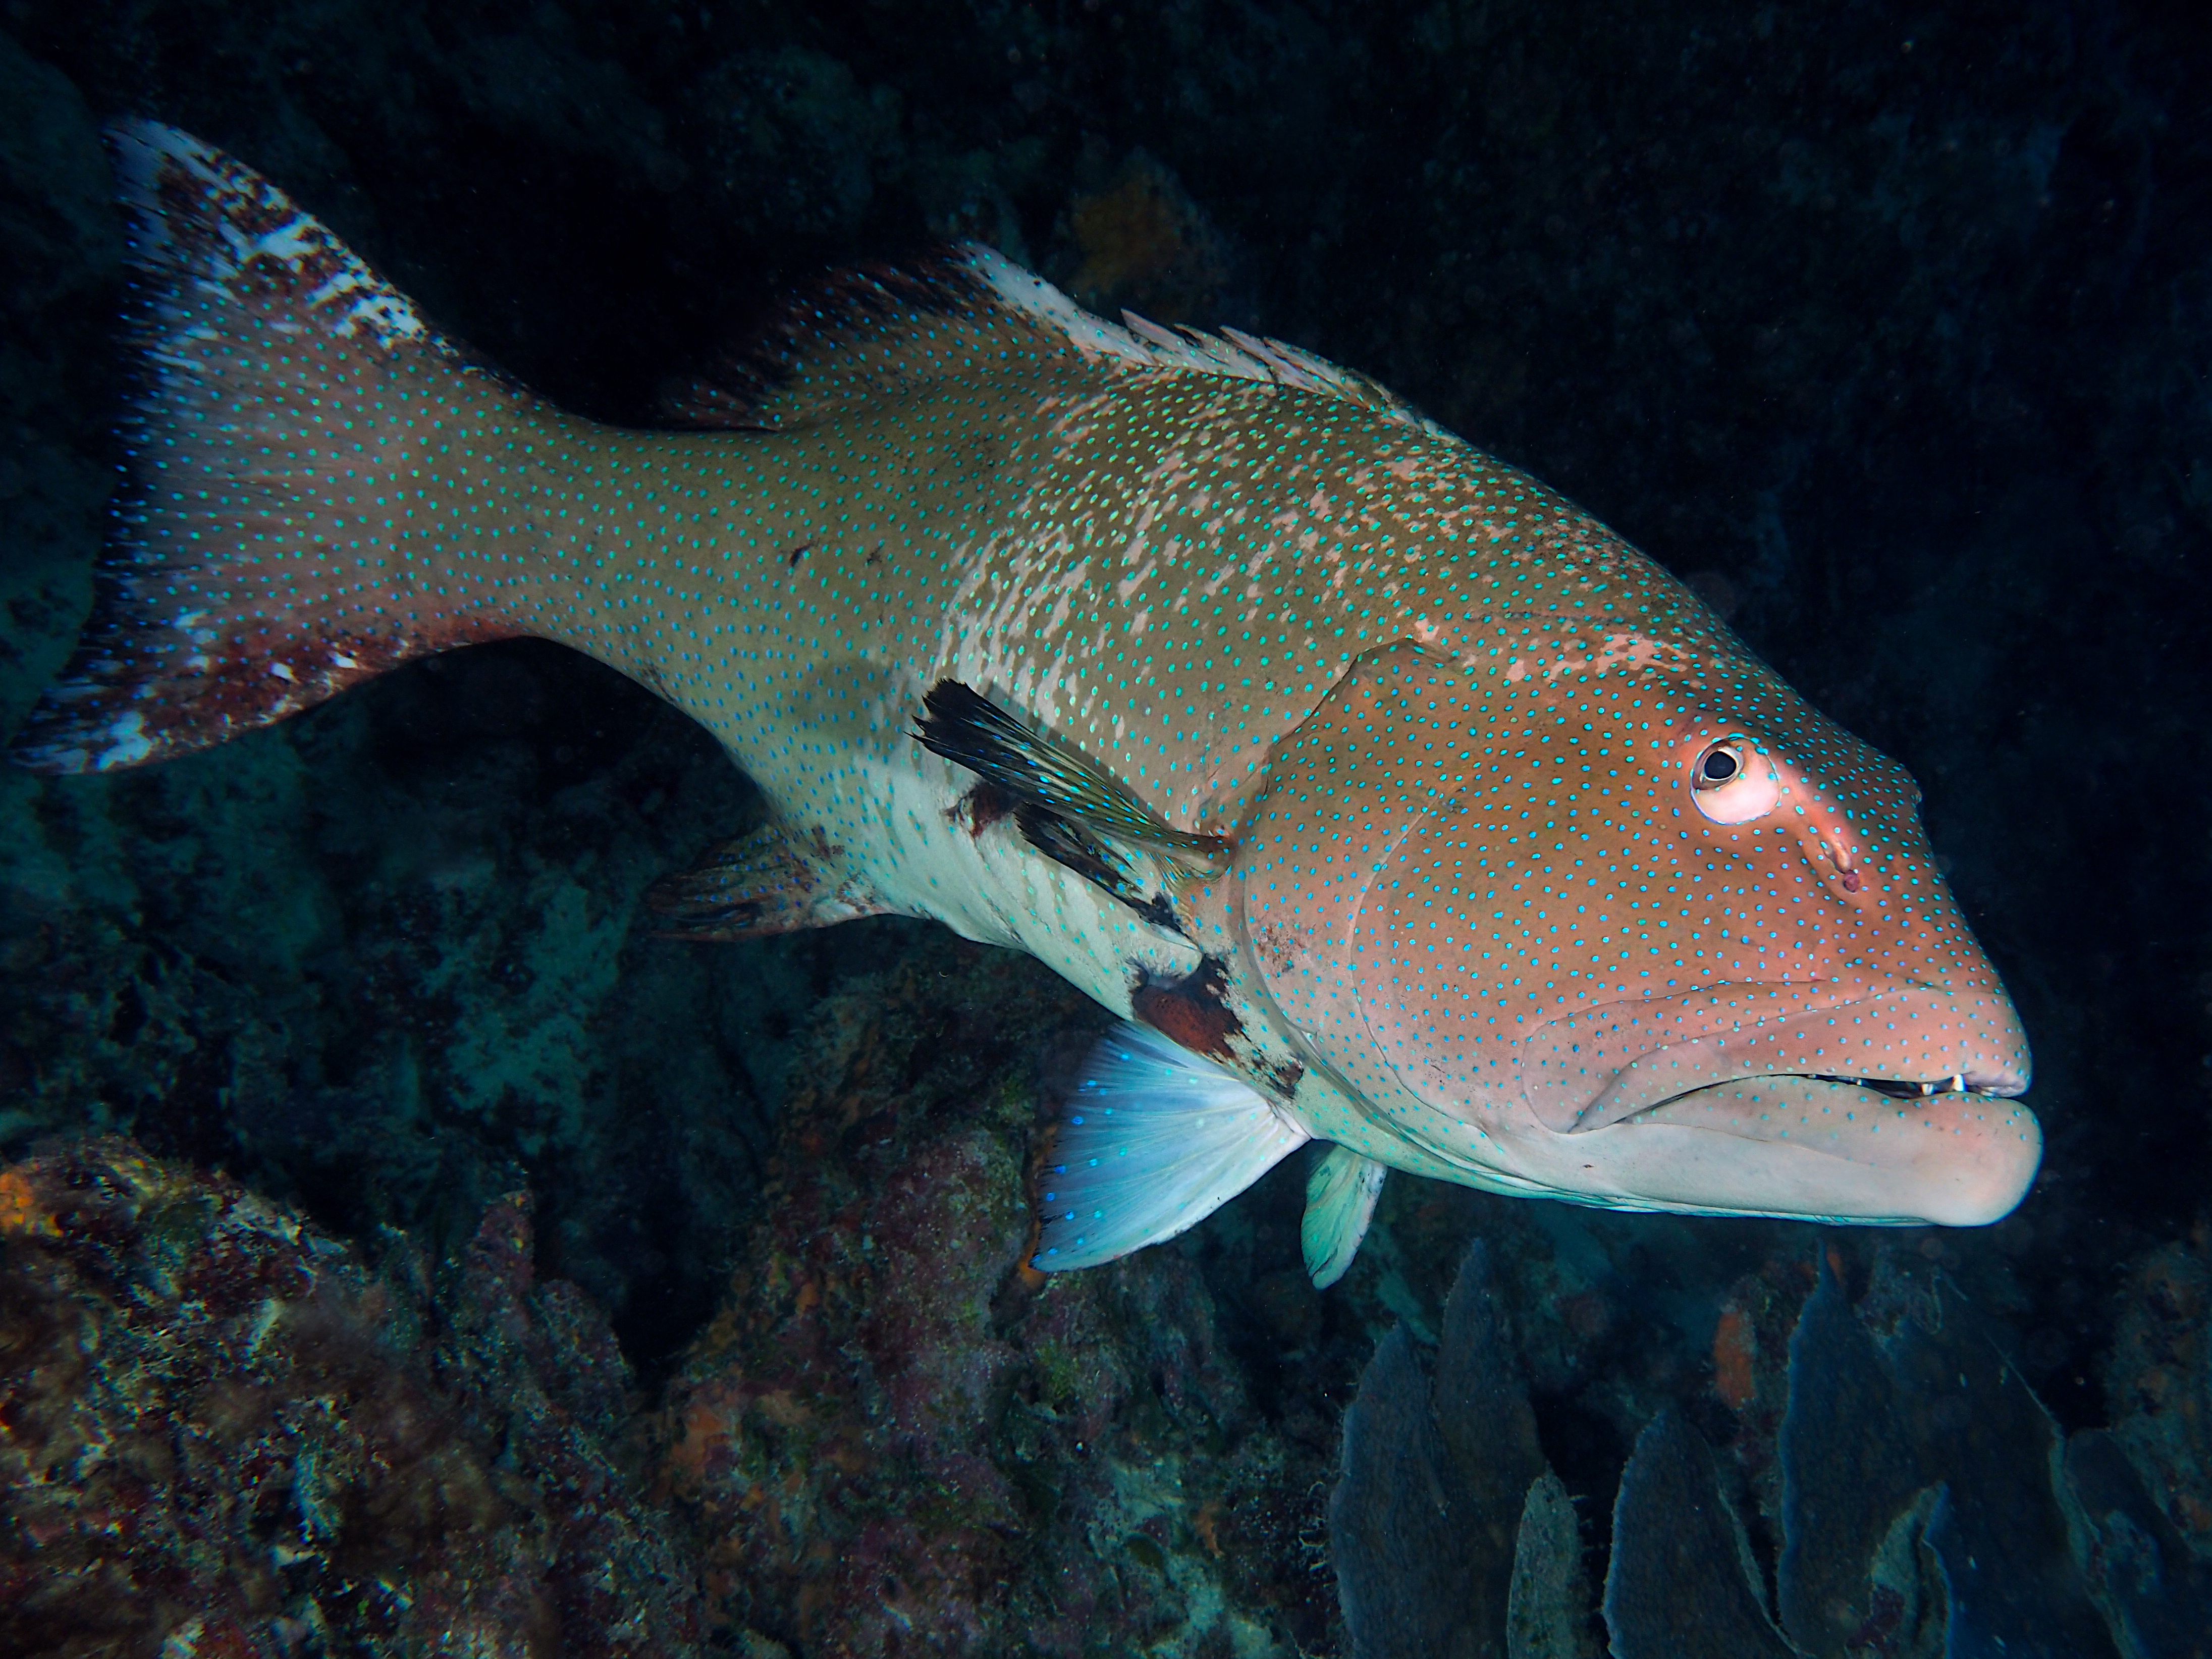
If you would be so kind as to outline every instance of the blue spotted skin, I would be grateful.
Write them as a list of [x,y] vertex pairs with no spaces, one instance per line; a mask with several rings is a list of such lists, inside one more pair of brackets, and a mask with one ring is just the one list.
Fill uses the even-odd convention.
[[[1276,343],[1105,324],[983,249],[904,284],[860,280],[785,329],[776,374],[731,407],[755,429],[638,434],[575,419],[473,364],[264,179],[180,134],[142,123],[114,139],[137,228],[149,381],[130,427],[135,491],[121,516],[107,617],[23,740],[32,763],[76,771],[160,758],[283,715],[417,653],[509,634],[557,639],[629,674],[705,724],[774,802],[792,876],[781,925],[897,910],[1032,952],[1125,1017],[1149,1007],[1142,990],[1200,975],[1214,989],[1201,1040],[1301,1128],[1390,1166],[1473,1184],[1627,1207],[1975,1223],[2016,1203],[2039,1155],[2020,1023],[1933,866],[1906,775],[1811,710],[1664,572],[1575,507],[1347,373]],[[949,678],[1102,763],[1172,825],[1232,843],[1225,871],[1130,851],[1179,924],[1148,921],[962,803],[975,781],[912,739],[923,693]],[[1715,822],[1692,775],[1719,741],[1774,799],[1747,822]],[[1947,1092],[1901,1102],[1846,1079],[1938,1085]]]

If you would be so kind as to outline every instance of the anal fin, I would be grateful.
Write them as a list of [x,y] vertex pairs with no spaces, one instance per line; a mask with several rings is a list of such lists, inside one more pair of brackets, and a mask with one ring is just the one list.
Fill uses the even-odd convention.
[[1351,1265],[1371,1220],[1387,1172],[1385,1166],[1338,1144],[1314,1166],[1308,1182],[1306,1206],[1302,1224],[1303,1255],[1309,1275],[1316,1289],[1324,1289],[1341,1279]]
[[1101,1265],[1182,1232],[1253,1183],[1310,1137],[1243,1080],[1144,1027],[1125,1023],[1096,1048],[1038,1172],[1042,1236],[1032,1265],[1047,1272]]
[[773,819],[746,836],[719,845],[697,866],[660,879],[648,893],[647,902],[664,920],[661,931],[668,936],[700,940],[728,940],[802,930],[890,911],[865,880],[846,868],[842,850],[817,829],[804,836]]

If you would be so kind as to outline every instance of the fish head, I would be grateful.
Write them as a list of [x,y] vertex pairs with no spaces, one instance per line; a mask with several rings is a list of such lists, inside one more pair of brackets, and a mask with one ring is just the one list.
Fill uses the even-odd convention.
[[2028,1046],[2014,1007],[1947,888],[1917,814],[1919,793],[1903,768],[1829,722],[1741,649],[1704,657],[1615,642],[1559,672],[1518,672],[1403,642],[1363,657],[1312,715],[1275,745],[1266,785],[1231,874],[1254,972],[1302,1043],[1373,1119],[1484,1184],[1620,1207],[1798,1216],[1866,1223],[1976,1224],[1998,1219],[2021,1198],[2040,1158],[2040,1130],[2016,1097],[2029,1084]]

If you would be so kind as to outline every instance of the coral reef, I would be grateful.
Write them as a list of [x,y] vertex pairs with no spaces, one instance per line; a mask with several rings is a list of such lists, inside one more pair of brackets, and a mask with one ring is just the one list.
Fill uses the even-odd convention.
[[771,1157],[769,1192],[726,1304],[686,1356],[665,1403],[663,1479],[705,1543],[709,1600],[717,1620],[807,1655],[890,1655],[904,1651],[1291,1655],[1322,1644],[1332,1610],[1327,1582],[1297,1568],[1298,1532],[1316,1522],[1327,1449],[1289,1438],[1254,1407],[1197,1262],[1173,1246],[1097,1272],[1047,1278],[1025,1267],[1035,1237],[1024,1159],[1036,1106],[1028,1052],[1081,1054],[1096,1017],[1006,955],[947,943],[915,963],[850,985],[823,1004]]
[[1477,1241],[1463,1262],[1445,1310],[1432,1378],[1424,1374],[1409,1333],[1401,1325],[1380,1343],[1345,1419],[1342,1471],[1329,1510],[1330,1543],[1353,1650],[1363,1656],[1466,1655],[1500,1650],[1496,1642],[1480,1645],[1480,1632],[1503,1633],[1520,1569],[1539,1571],[1533,1553],[1516,1547],[1522,1512],[1540,1477],[1550,1474],[1538,1449],[1535,1423],[1514,1361],[1515,1347],[1500,1322],[1485,1243]]
[[2104,1379],[2117,1438],[2151,1492],[2160,1493],[2166,1517],[2199,1554],[2212,1560],[2212,1238],[2201,1228],[2191,1241],[2165,1246],[2133,1264]]
[[2212,1563],[2191,1553],[2172,1522],[2160,1512],[2112,1435],[2100,1429],[2074,1435],[2065,1449],[2064,1486],[2074,1551],[2082,1564],[2087,1589],[2126,1659],[2204,1659],[2212,1655]]
[[[2212,1651],[2212,1573],[2154,1505],[2115,1433],[2087,1429],[2068,1440],[2003,1356],[2004,1333],[1939,1272],[1877,1249],[1856,1304],[1843,1285],[1850,1263],[1831,1250],[1812,1271],[1789,1339],[1740,1359],[1726,1346],[1711,1383],[1736,1425],[1734,1460],[1719,1458],[1692,1416],[1727,1427],[1697,1398],[1661,1407],[1643,1427],[1619,1477],[1601,1611],[1615,1659],[1685,1652],[1966,1659],[1983,1655],[2186,1656]],[[1354,1659],[1432,1654],[1533,1656],[1589,1650],[1577,1571],[1583,1547],[1515,1370],[1510,1330],[1495,1310],[1487,1251],[1478,1243],[1450,1293],[1430,1386],[1404,1323],[1382,1340],[1346,1416],[1343,1473],[1330,1504],[1331,1539]],[[1740,1284],[1715,1324],[1742,1327]],[[1771,1431],[1757,1403],[1778,1391],[1784,1404]],[[1496,1593],[1510,1565],[1511,1601]]]
[[1066,289],[1084,303],[1110,315],[1131,307],[1161,322],[1200,322],[1212,316],[1228,275],[1228,261],[1219,233],[1170,172],[1142,149],[1134,152],[1101,190],[1074,197],[1066,210],[1065,233],[1073,255],[1062,274]]
[[465,1258],[433,1295],[419,1259],[396,1240],[386,1273],[370,1273],[356,1252],[231,1182],[150,1159],[128,1140],[84,1141],[0,1170],[0,1650],[46,1655],[171,1652],[259,1656],[292,1652],[684,1655],[700,1651],[701,1609],[694,1577],[665,1517],[641,1497],[623,1433],[632,1417],[629,1374],[602,1317],[568,1285],[533,1285],[526,1204],[495,1204]]
[[1659,1659],[1685,1652],[1740,1655],[1742,1659],[1787,1659],[1794,1652],[1766,1616],[1758,1586],[1749,1575],[1750,1553],[1741,1524],[1722,1492],[1711,1450],[1695,1429],[1672,1409],[1662,1412],[1639,1437],[1622,1477],[1613,1518],[1613,1546],[1603,1610],[1614,1659]]

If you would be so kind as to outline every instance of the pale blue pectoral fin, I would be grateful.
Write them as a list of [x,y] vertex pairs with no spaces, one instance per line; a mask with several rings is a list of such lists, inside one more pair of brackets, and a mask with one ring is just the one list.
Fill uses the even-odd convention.
[[1146,1028],[1125,1023],[1093,1050],[1038,1172],[1042,1232],[1034,1267],[1057,1271],[1097,1266],[1176,1236],[1243,1190],[1310,1137],[1243,1080]]
[[1306,1206],[1301,1229],[1305,1267],[1316,1290],[1335,1284],[1349,1268],[1372,1218],[1387,1171],[1386,1167],[1339,1144],[1315,1165],[1308,1181]]

